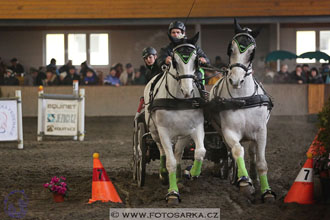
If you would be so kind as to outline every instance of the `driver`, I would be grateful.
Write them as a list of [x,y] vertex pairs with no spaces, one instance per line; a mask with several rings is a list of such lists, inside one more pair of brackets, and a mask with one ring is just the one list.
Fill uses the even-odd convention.
[[[168,34],[174,38],[179,39],[186,38],[185,32],[186,28],[183,22],[179,21],[173,21],[169,26],[168,30]],[[159,67],[162,67],[163,64],[169,65],[172,60],[172,51],[175,45],[171,42],[167,47],[163,48],[161,48],[157,62]],[[199,58],[199,62],[202,64],[209,64],[209,60],[203,50],[197,46],[196,47],[197,54]],[[200,80],[201,79],[203,78],[203,74],[199,69],[197,72],[197,76]]]

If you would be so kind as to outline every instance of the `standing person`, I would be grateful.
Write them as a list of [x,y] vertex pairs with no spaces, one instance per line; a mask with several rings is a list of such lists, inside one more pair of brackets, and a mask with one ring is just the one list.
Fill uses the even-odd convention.
[[[173,21],[169,26],[168,31],[168,35],[172,37],[174,39],[179,39],[186,38],[185,32],[186,28],[183,22],[179,21]],[[173,49],[175,45],[171,42],[169,45],[164,48],[161,48],[158,59],[157,58],[157,63],[160,68],[163,64],[168,65],[171,63],[173,54],[172,53]],[[210,62],[203,50],[196,45],[196,49],[197,55],[199,58],[199,62],[202,64],[209,64]],[[197,70],[196,73],[198,78],[201,79],[203,78],[203,73],[199,70]],[[200,86],[204,87],[203,85]]]
[[11,66],[8,68],[10,69],[17,75],[15,76],[20,76],[24,75],[24,69],[23,65],[20,64],[17,58],[12,58],[10,62],[11,62]]
[[57,73],[55,74],[59,75],[59,70],[58,72],[56,64],[56,60],[57,59],[53,58],[50,60],[50,64],[49,64],[45,67],[48,69],[52,69]]
[[131,63],[127,63],[126,66],[126,71],[123,72],[120,76],[120,81],[122,85],[132,85],[134,81],[134,69]]

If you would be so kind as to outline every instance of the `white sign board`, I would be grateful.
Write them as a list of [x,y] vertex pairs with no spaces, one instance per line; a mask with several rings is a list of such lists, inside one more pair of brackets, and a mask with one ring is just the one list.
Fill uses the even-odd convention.
[[18,140],[17,117],[17,100],[1,100],[0,103],[0,141],[11,141]]
[[44,114],[45,124],[45,135],[66,136],[73,136],[77,135],[78,113],[78,100],[64,100],[48,99],[44,99],[45,115]]

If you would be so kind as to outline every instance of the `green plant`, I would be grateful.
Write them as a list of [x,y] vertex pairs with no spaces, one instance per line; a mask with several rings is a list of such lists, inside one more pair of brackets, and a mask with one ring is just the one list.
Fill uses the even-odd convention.
[[328,156],[330,152],[330,97],[329,99],[325,104],[320,113],[319,111],[318,118],[318,125],[320,129],[318,136],[318,139],[322,144],[324,148],[324,150],[319,150],[318,155],[323,156]]

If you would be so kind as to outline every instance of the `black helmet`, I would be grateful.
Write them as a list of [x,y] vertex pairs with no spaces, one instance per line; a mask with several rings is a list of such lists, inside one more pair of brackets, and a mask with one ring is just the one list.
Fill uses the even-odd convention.
[[170,24],[168,30],[169,34],[170,34],[172,29],[179,29],[184,33],[186,28],[183,22],[179,21],[175,21],[171,23]]
[[150,55],[157,55],[157,53],[156,49],[155,49],[152,47],[147,47],[143,49],[142,56],[144,58],[148,57]]

